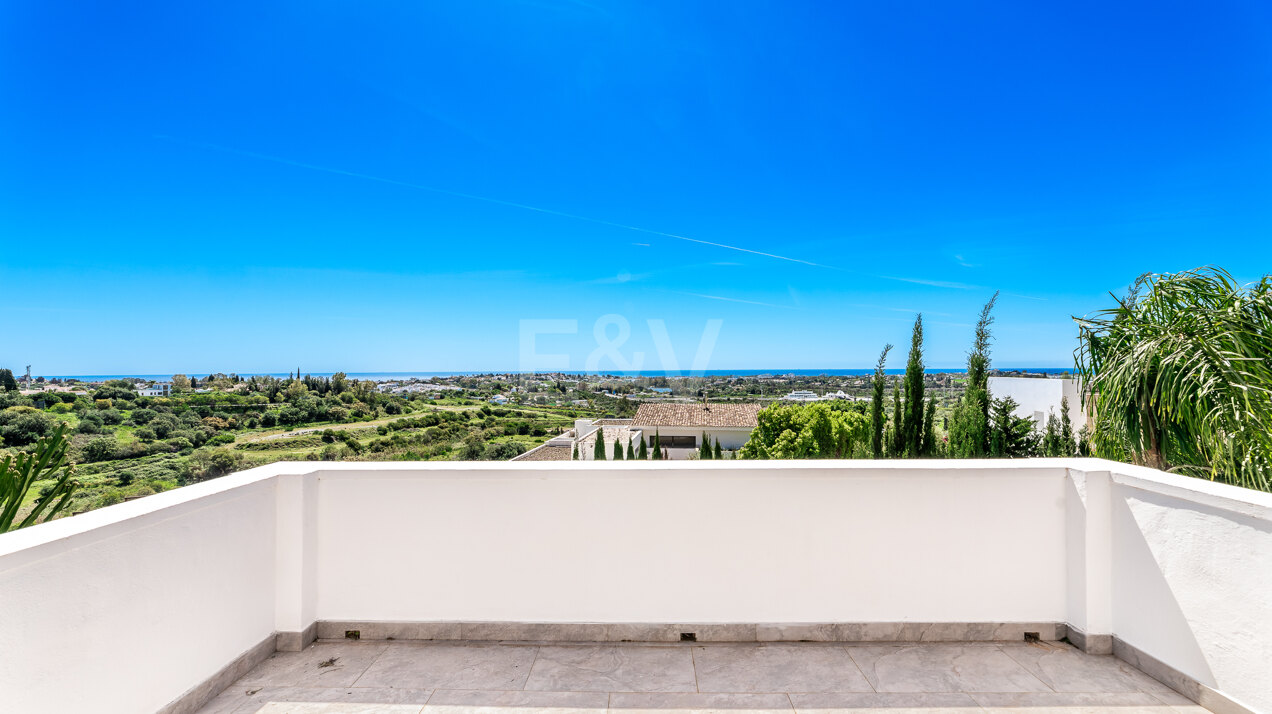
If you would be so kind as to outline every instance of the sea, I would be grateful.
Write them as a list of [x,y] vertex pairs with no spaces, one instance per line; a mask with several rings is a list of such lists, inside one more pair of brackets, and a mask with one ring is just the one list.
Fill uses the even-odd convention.
[[[753,377],[762,375],[779,376],[789,375],[802,376],[857,376],[873,374],[874,368],[792,369],[772,368],[768,369],[710,369],[699,372],[673,372],[648,370],[636,372],[602,371],[570,371],[565,373],[575,375],[611,375],[629,377]],[[347,372],[346,376],[352,379],[382,382],[439,377],[474,376],[498,374],[503,375],[520,374],[519,370],[488,371],[447,371],[433,372],[419,371],[397,372]],[[47,379],[77,380],[84,382],[100,382],[117,379],[138,379],[161,381],[170,379],[174,373],[160,374],[42,375]],[[1060,375],[1073,372],[1071,367],[995,367],[994,371],[1035,374]],[[926,367],[925,372],[935,374],[966,374],[965,367]],[[239,372],[240,377],[265,376],[287,378],[291,374],[282,372],[262,373]],[[884,370],[889,375],[904,375],[904,368]],[[334,372],[305,373],[315,377],[330,377]],[[204,379],[208,373],[184,372],[188,376]]]

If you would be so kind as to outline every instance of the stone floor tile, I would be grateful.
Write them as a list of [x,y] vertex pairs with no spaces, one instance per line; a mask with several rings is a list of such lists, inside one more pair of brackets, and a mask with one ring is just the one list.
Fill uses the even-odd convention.
[[1143,692],[1038,692],[1034,693],[973,693],[969,695],[986,710],[986,714],[1179,714],[1171,707],[1163,704],[1151,695]]
[[387,645],[383,643],[339,642],[313,643],[300,652],[276,652],[255,668],[236,682],[233,687],[246,688],[250,685],[277,686],[335,687],[346,687],[352,685],[378,656],[385,651]]
[[388,648],[355,683],[357,687],[382,687],[428,689],[472,689],[517,690],[523,688],[535,658],[537,646],[478,644],[443,644],[394,643]]
[[276,702],[267,704],[257,710],[256,714],[419,714],[422,707],[418,705],[386,704],[374,703],[324,703]]
[[692,655],[687,647],[651,647],[636,645],[580,645],[576,646],[541,646],[525,690],[569,691],[696,692]]
[[836,646],[806,646],[798,644],[750,644],[742,645],[694,647],[693,652],[699,690],[705,692],[822,692],[831,691],[872,692],[870,684],[844,648]]
[[1053,690],[998,648],[963,644],[914,644],[910,645],[888,645],[854,646],[845,648],[864,673],[870,684],[879,692],[1045,692]]
[[265,688],[260,685],[239,686],[235,683],[219,694],[198,710],[197,714],[232,714],[243,711],[254,711],[268,701],[257,695]]
[[602,714],[608,707],[609,694],[602,692],[500,691],[478,690],[438,690],[423,711],[426,714]]
[[610,714],[666,714],[671,711],[680,714],[792,714],[792,709],[788,696],[780,693],[614,693],[610,695]]
[[1161,690],[1166,687],[1148,677],[1130,665],[1110,655],[1088,655],[1066,643],[1040,643],[1001,645],[1002,651],[1057,692],[1133,692]]
[[832,693],[792,693],[790,696],[797,714],[874,714],[981,714],[979,705],[966,693],[852,693],[836,692]]

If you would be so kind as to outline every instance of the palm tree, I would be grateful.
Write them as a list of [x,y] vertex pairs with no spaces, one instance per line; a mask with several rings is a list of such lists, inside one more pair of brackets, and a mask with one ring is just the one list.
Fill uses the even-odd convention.
[[1097,456],[1128,458],[1151,467],[1196,475],[1260,490],[1272,490],[1272,280],[1268,276],[1248,286],[1239,285],[1230,273],[1216,267],[1206,267],[1179,273],[1141,276],[1126,299],[1115,298],[1117,306],[1077,320],[1081,339],[1074,358],[1097,419],[1094,441]]

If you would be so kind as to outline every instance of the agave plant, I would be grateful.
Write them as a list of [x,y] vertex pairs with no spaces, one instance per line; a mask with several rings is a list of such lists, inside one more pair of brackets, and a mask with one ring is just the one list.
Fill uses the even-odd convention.
[[1272,490],[1272,281],[1268,277],[1244,287],[1222,268],[1206,267],[1179,273],[1141,276],[1127,298],[1117,299],[1117,306],[1077,320],[1081,340],[1074,356],[1097,421],[1094,442],[1097,456],[1126,457],[1148,466],[1199,476],[1266,491]]
[[[21,453],[16,456],[5,456],[0,462],[0,533],[26,527],[52,518],[67,507],[79,484],[72,478],[73,466],[67,463],[69,440],[66,436],[66,424],[62,423],[48,436],[40,439],[31,453]],[[37,500],[31,512],[15,524],[21,506],[28,492],[37,481],[57,479],[50,489]]]

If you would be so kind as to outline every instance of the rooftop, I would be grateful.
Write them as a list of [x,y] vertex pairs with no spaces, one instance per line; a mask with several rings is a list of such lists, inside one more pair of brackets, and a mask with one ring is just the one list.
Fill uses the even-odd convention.
[[641,403],[632,421],[634,425],[641,427],[688,427],[755,428],[758,424],[757,416],[762,405],[755,404],[710,403]]
[[1138,712],[1244,714],[1272,707],[1272,495],[1094,458],[948,461],[281,462],[0,536],[0,709],[17,712],[179,712],[511,714],[585,714],[592,709],[826,713],[859,709],[947,712]]

